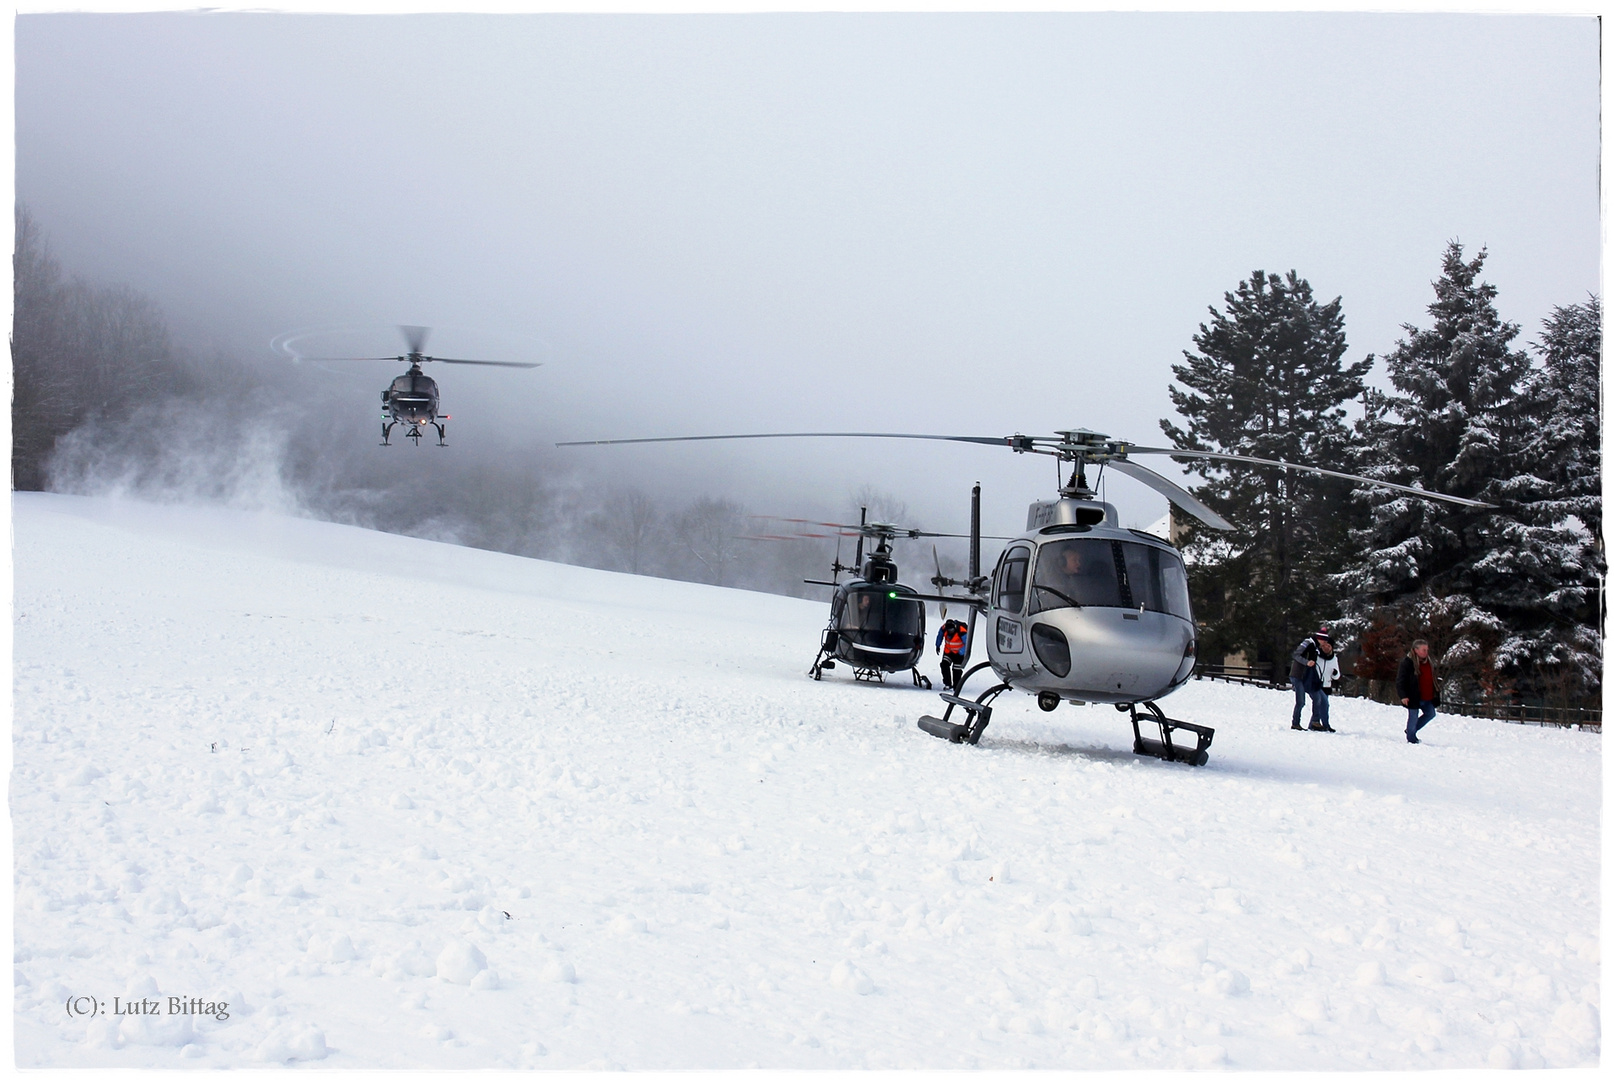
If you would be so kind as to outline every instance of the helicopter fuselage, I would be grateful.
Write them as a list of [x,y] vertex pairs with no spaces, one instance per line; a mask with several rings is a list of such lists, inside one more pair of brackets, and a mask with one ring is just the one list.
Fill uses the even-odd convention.
[[855,670],[896,672],[914,669],[925,647],[925,606],[911,587],[894,582],[853,581],[838,586],[832,602],[829,632],[835,635],[832,652],[835,657],[853,666]]
[[441,444],[444,434],[443,427],[439,420],[439,393],[435,380],[423,374],[418,364],[412,364],[409,371],[395,378],[387,388],[381,392],[381,409],[384,444],[390,437],[390,431],[395,424],[405,424],[405,435],[418,441],[427,425],[435,426]]
[[[941,696],[948,706],[942,717],[924,716],[917,722],[922,731],[953,742],[977,743],[990,720],[994,698],[1011,688],[1032,693],[1046,712],[1062,702],[1111,704],[1130,715],[1135,752],[1200,766],[1206,762],[1214,730],[1167,717],[1154,702],[1182,686],[1194,673],[1196,638],[1184,564],[1173,545],[1149,533],[1119,527],[1114,507],[1084,495],[1031,505],[1026,533],[1008,542],[991,576],[971,579],[972,630],[987,642],[988,660],[964,675],[989,667],[1000,681],[970,701],[961,687]],[[1158,726],[1159,739],[1144,737],[1140,723]],[[964,724],[950,722],[958,707],[968,716]]]
[[976,639],[985,641],[990,666],[1005,684],[1036,694],[1053,693],[1068,701],[1121,704],[1155,700],[1179,688],[1193,673],[1196,637],[1183,562],[1173,546],[1150,534],[1118,527],[1112,505],[1088,501],[1062,500],[1055,504],[1033,504],[1028,532],[1007,544],[991,576],[986,601],[977,619]]

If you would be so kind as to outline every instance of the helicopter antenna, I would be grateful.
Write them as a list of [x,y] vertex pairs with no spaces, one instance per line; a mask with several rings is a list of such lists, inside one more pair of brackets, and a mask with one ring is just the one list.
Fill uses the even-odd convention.
[[977,481],[973,488],[972,496],[969,568],[970,579],[969,588],[974,591],[980,577],[980,485]]
[[837,543],[835,559],[832,568],[832,582],[838,586],[838,574],[843,568],[839,561],[839,556],[841,552],[841,546],[842,534],[837,533]]

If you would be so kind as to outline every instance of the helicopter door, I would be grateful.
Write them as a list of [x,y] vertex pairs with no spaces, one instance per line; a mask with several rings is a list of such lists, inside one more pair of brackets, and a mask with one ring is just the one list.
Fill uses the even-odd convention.
[[998,613],[993,616],[996,651],[1017,654],[1023,652],[1022,626],[1017,616],[1022,612],[1032,548],[1025,545],[1015,545],[1007,549],[999,567],[992,595],[993,603]]
[[1000,565],[993,592],[995,608],[1016,614],[1021,613],[1031,549],[1025,546],[1014,546],[1007,550]]

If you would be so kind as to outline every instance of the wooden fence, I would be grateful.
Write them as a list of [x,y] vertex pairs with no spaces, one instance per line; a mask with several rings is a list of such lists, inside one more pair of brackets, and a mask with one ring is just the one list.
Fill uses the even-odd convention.
[[[1581,730],[1601,731],[1601,710],[1503,702],[1443,702],[1439,711],[1449,714],[1544,726],[1576,727]],[[1198,664],[1194,672],[1194,678],[1241,683],[1288,691],[1287,666],[1276,671],[1273,664],[1251,665]],[[1345,676],[1337,693],[1349,697],[1374,697],[1367,680]]]

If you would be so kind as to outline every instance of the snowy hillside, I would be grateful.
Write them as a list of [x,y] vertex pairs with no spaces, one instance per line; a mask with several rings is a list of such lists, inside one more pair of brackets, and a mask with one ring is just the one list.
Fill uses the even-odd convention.
[[[1200,770],[1133,756],[1125,720],[1110,707],[1039,712],[1027,696],[1005,696],[980,747],[949,745],[914,728],[934,693],[804,677],[827,609],[819,603],[574,568],[320,523],[235,512],[29,494],[15,496],[15,1016],[18,1065],[189,1066],[301,1061],[328,1067],[1066,1067],[1403,1068],[1598,1063],[1600,736],[1441,716],[1409,747],[1399,711],[1348,699],[1335,704],[1336,735],[1290,732],[1285,695],[1197,683],[1165,701],[1168,713],[1218,728],[1209,766]],[[148,999],[160,1015],[113,1015]]]

